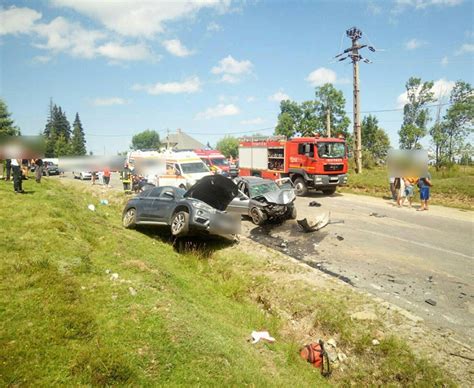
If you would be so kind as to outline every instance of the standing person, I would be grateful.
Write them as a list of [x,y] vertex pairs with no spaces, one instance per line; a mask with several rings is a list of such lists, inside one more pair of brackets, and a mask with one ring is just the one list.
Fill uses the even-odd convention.
[[121,174],[122,184],[123,182],[123,188],[125,193],[129,193],[131,190],[131,173],[127,163],[124,167],[124,168]]
[[103,171],[103,183],[108,187],[110,187],[110,180],[111,172],[109,168],[107,166]]
[[11,162],[13,161],[10,159],[6,159],[5,168],[6,166],[6,181],[10,181],[10,179],[12,166]]
[[420,190],[420,197],[421,205],[419,209],[416,209],[419,211],[428,210],[428,203],[430,196],[430,188],[432,185],[431,178],[431,174],[427,171],[424,176],[419,178],[418,182],[418,186]]
[[34,160],[35,170],[35,179],[37,183],[41,183],[41,179],[43,174],[43,160],[40,158],[38,158]]
[[405,186],[404,181],[402,177],[397,177],[396,176],[394,185],[396,190],[396,202],[399,208],[402,206],[405,199]]
[[414,193],[414,183],[416,182],[416,178],[410,177],[405,177],[407,178],[403,178],[405,187],[405,196],[408,200],[410,209],[412,206],[413,199]]
[[21,163],[21,159],[11,159],[12,175],[13,175],[14,189],[15,193],[24,193],[22,186],[22,178]]
[[393,202],[397,200],[397,192],[395,186],[395,182],[396,178],[392,176],[390,176],[389,179],[390,186],[390,190]]

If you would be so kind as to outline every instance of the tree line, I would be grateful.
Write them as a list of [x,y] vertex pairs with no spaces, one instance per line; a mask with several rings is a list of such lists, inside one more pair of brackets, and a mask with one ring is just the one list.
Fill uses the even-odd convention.
[[86,155],[87,151],[84,130],[78,113],[76,113],[72,128],[63,109],[59,106],[50,101],[48,117],[43,134],[45,141],[45,157],[77,156]]

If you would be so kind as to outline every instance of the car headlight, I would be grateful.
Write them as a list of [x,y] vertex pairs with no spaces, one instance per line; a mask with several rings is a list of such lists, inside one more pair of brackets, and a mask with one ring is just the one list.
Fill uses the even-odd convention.
[[198,201],[193,201],[193,207],[196,209],[213,214],[216,212],[216,211],[217,210],[210,206],[205,203]]

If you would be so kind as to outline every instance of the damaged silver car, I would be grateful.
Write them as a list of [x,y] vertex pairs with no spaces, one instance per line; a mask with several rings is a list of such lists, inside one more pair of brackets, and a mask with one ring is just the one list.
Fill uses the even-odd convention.
[[277,220],[296,219],[297,215],[296,209],[294,204],[296,197],[291,181],[287,180],[280,180],[279,184],[272,180],[264,179],[257,177],[238,177],[235,181],[240,191],[250,198],[248,210],[248,214],[255,225],[262,225],[268,220]]
[[201,179],[187,191],[171,186],[155,187],[142,192],[128,201],[123,211],[122,221],[125,228],[133,228],[138,225],[168,225],[173,236],[177,237],[198,234],[234,235],[240,233],[240,215],[226,211],[228,206],[239,194],[236,184],[229,179],[219,175],[211,175]]

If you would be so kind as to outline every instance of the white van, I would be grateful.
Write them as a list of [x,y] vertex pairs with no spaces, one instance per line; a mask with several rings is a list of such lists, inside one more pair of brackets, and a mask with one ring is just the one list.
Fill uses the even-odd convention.
[[212,175],[212,173],[204,162],[193,152],[186,151],[180,152],[162,151],[164,152],[152,151],[131,151],[127,156],[127,162],[129,166],[136,169],[136,173],[143,176],[151,183],[157,186],[173,186],[188,189],[201,178],[205,176]]

